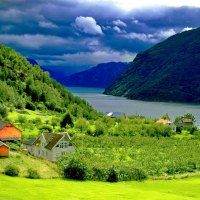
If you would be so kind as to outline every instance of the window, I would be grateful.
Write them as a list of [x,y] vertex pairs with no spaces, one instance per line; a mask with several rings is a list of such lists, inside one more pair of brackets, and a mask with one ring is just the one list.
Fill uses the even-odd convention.
[[59,145],[60,147],[61,148],[67,148],[68,146],[68,142],[66,141],[62,141],[62,143],[61,141]]

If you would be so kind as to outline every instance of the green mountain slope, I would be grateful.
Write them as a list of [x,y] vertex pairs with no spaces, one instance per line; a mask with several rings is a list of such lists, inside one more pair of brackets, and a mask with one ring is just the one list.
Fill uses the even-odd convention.
[[189,31],[180,33],[171,37],[149,49],[137,55],[135,59],[127,70],[105,90],[104,94],[110,94],[120,96],[124,96],[133,99],[156,101],[192,102],[200,102],[200,32],[200,28]]
[[25,108],[33,110],[38,109],[38,110],[60,112],[58,113],[63,113],[67,111],[73,112],[74,115],[79,115],[85,117],[90,118],[94,115],[95,111],[83,100],[77,97],[75,97],[69,92],[61,85],[54,80],[50,78],[48,72],[43,72],[37,64],[33,66],[28,62],[26,58],[22,56],[12,49],[3,45],[0,45],[0,104],[7,107],[12,108],[24,109]]

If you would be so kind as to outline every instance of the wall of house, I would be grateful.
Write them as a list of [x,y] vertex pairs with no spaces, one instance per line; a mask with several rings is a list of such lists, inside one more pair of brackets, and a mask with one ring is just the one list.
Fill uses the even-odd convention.
[[57,160],[60,155],[68,153],[73,152],[75,151],[75,147],[73,146],[69,146],[66,148],[55,147],[51,150],[49,150],[45,148],[40,146],[40,147],[28,145],[24,145],[24,148],[28,150],[28,152],[34,156],[39,157],[50,160],[51,161],[57,161]]
[[75,151],[75,147],[73,146],[69,146],[66,148],[62,148],[56,147],[52,149],[52,153],[49,158],[51,158],[52,161],[56,161],[60,155],[61,156],[63,154],[65,154],[70,153]]
[[4,140],[2,139],[13,138],[18,138],[19,140],[21,139],[21,135],[22,135],[20,130],[13,126],[12,124],[8,123],[5,127],[1,128],[0,129],[0,139]]
[[0,157],[7,156],[9,156],[9,148],[6,146],[2,145],[1,147],[0,145]]

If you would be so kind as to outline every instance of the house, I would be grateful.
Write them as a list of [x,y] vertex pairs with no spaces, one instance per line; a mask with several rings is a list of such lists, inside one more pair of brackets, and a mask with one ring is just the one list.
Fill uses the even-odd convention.
[[171,121],[167,119],[162,119],[162,118],[158,120],[157,119],[156,123],[162,125],[171,127],[173,132],[176,132],[176,128],[175,124],[171,122]]
[[61,155],[63,155],[75,151],[75,147],[72,143],[70,137],[67,133],[42,133],[38,138],[34,139],[32,139],[24,143],[24,146],[27,151],[31,154],[37,157],[39,157],[50,160],[51,161],[57,161],[58,157]]
[[9,156],[9,147],[7,145],[0,141],[0,157],[5,157]]
[[0,120],[0,141],[21,141],[22,133],[21,131],[12,124],[8,122],[5,122]]
[[175,122],[175,123],[178,131],[181,132],[183,130],[191,130],[194,126],[194,120],[192,118],[182,117]]
[[107,116],[111,118],[123,117],[126,118],[126,117],[125,113],[121,112],[107,112],[106,111],[105,116]]
[[193,126],[194,124],[193,119],[192,118],[188,118],[182,117],[177,123],[178,126],[182,127],[189,126]]

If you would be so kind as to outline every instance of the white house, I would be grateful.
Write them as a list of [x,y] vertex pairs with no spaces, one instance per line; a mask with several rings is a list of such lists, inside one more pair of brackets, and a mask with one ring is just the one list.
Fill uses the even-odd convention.
[[24,143],[24,146],[27,151],[31,154],[37,157],[39,157],[50,160],[51,161],[57,161],[58,157],[61,155],[76,151],[75,150],[75,148],[71,141],[70,136],[66,133],[55,133],[57,134],[51,133],[42,133],[38,138],[34,139],[32,139]]

